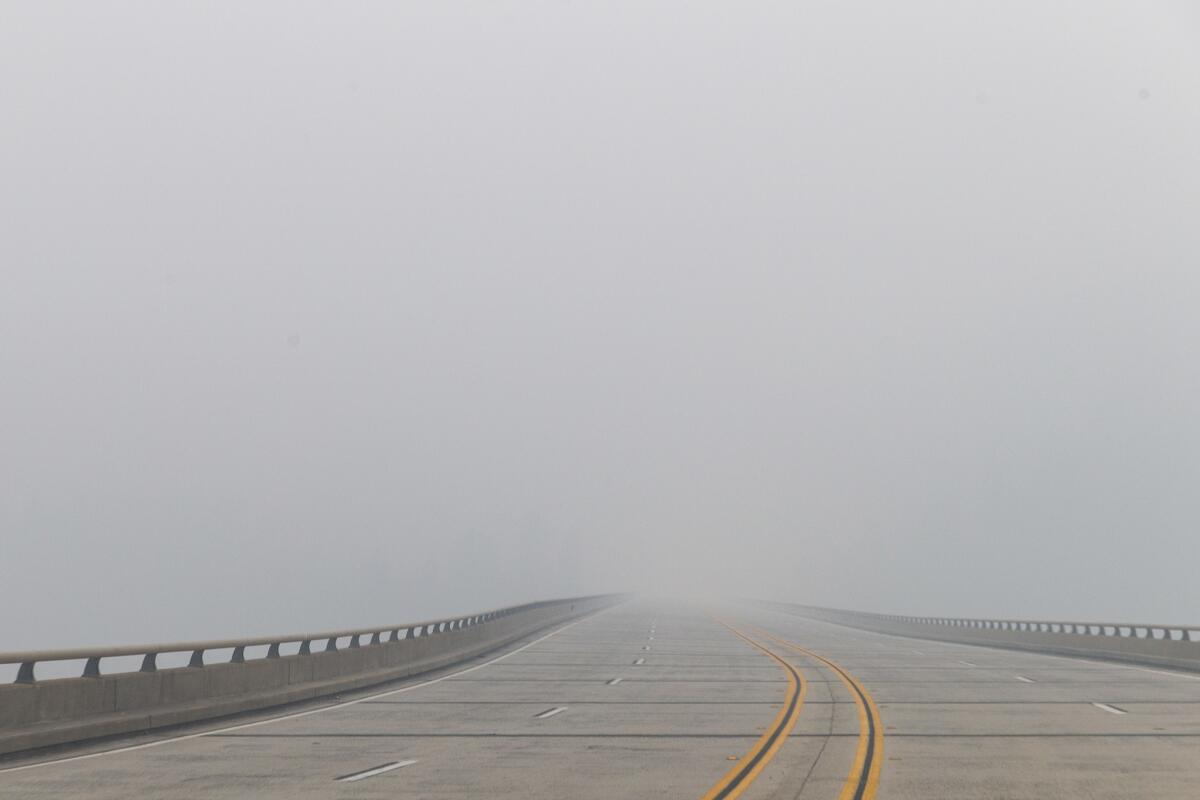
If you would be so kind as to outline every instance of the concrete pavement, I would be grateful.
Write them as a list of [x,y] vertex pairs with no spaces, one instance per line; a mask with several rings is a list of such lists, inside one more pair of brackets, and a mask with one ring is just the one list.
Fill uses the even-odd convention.
[[[342,705],[314,704],[291,709],[282,718],[240,717],[224,723],[159,735],[117,740],[0,765],[1,798],[77,796],[91,798],[393,797],[455,798],[509,796],[585,799],[626,795],[702,798],[754,753],[779,718],[790,686],[787,674],[773,658],[713,619],[704,609],[637,600],[497,654],[425,677],[342,697]],[[848,795],[865,740],[859,702],[835,665],[859,682],[878,710],[878,787],[858,796],[892,798],[1200,797],[1200,678],[1136,667],[894,637],[854,630],[756,607],[718,608],[718,617],[797,667],[805,682],[805,698],[773,757],[727,798],[835,798]],[[790,648],[798,644],[835,666]]]

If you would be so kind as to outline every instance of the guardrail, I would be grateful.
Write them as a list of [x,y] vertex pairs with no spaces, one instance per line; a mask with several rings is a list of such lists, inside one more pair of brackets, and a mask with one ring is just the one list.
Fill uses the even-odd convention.
[[1099,622],[969,618],[894,615],[763,601],[764,605],[811,618],[880,633],[959,643],[973,644],[1168,667],[1200,672],[1200,626]]
[[[0,685],[0,754],[164,727],[291,703],[395,680],[463,661],[517,640],[536,631],[618,602],[618,594],[545,601],[430,621],[341,630],[217,640],[170,642],[127,646],[0,652],[0,664],[18,665],[16,682]],[[37,679],[37,664],[84,660],[81,677]],[[104,673],[104,659],[141,656],[140,670]],[[175,653],[191,654],[187,666],[162,668],[158,656]],[[205,659],[215,651],[231,651],[227,660]],[[266,653],[248,658],[247,649],[266,647]],[[281,653],[283,646],[297,646],[294,654]]]

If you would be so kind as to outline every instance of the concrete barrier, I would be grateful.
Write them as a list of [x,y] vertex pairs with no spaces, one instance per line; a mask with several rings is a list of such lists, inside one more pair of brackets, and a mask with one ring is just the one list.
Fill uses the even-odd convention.
[[922,639],[988,646],[1131,663],[1200,672],[1200,627],[1147,624],[909,616],[880,614],[793,604],[760,601],[760,605],[813,619],[874,632]]
[[[619,601],[620,595],[603,595],[540,602],[467,616],[383,627],[229,640],[164,643],[118,647],[0,653],[0,664],[20,664],[16,681],[0,686],[0,755],[114,735],[139,732],[297,702],[388,682],[461,662]],[[84,659],[82,677],[37,680],[37,663]],[[141,656],[140,671],[104,674],[101,669],[104,658]],[[166,653],[191,653],[188,667],[159,669],[156,657]],[[206,652],[233,649],[229,662],[205,663]],[[245,649],[266,646],[267,652],[262,658],[246,658]],[[280,655],[283,645],[297,645],[295,655]]]

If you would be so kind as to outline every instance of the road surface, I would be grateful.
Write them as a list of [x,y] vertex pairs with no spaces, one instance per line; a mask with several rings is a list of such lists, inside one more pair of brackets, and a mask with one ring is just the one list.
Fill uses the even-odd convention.
[[452,669],[316,704],[152,735],[132,737],[0,763],[1,798],[434,798],[799,798],[825,800],[860,798],[1200,798],[1200,675],[872,634],[750,606],[704,608],[635,600]]

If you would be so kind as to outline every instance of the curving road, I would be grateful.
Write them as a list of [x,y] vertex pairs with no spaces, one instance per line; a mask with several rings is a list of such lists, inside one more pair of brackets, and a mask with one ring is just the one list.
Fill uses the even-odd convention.
[[248,717],[164,735],[129,738],[0,765],[0,798],[243,798],[247,797],[600,798],[627,796],[687,798],[1065,798],[1200,797],[1200,676],[1139,667],[900,638],[858,631],[746,605],[712,610],[640,600],[605,611],[489,657],[425,677],[270,716]]

